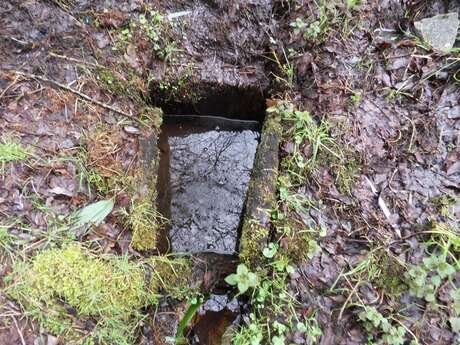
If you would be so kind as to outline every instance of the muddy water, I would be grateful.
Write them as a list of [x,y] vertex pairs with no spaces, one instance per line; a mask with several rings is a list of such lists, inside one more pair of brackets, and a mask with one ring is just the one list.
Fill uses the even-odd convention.
[[196,318],[196,321],[192,329],[191,342],[194,345],[222,345],[222,338],[231,325],[238,322],[238,316],[240,312],[240,307],[239,302],[235,299],[230,299],[224,295],[212,295],[200,309]]
[[158,199],[160,211],[170,220],[166,235],[169,241],[168,251],[193,253],[200,252],[234,253],[236,249],[238,229],[259,137],[259,123],[254,121],[245,121],[206,116],[171,115],[165,116],[159,143],[161,155],[159,172]]

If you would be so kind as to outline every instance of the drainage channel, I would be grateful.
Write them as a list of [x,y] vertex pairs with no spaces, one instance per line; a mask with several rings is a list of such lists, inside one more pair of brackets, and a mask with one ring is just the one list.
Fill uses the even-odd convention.
[[[192,115],[165,115],[158,143],[160,154],[160,162],[158,174],[158,191],[157,202],[160,212],[169,220],[168,224],[163,230],[160,250],[165,253],[186,253],[205,257],[207,262],[212,257],[217,264],[208,264],[211,270],[226,271],[225,266],[234,268],[239,245],[239,237],[247,191],[260,137],[261,123],[257,121],[233,119],[225,117]],[[213,291],[209,298],[198,310],[196,320],[189,334],[189,339],[192,344],[218,344],[225,331],[232,323],[238,322],[240,304],[225,290]],[[219,287],[225,286],[222,275],[217,274],[219,281],[215,285]]]

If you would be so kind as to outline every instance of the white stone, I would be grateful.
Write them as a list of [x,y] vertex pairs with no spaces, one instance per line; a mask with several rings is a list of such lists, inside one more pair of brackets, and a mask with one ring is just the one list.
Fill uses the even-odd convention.
[[414,23],[416,29],[418,33],[424,40],[428,44],[435,49],[445,51],[451,49],[455,43],[459,25],[458,13],[452,11],[452,13],[436,15],[435,17],[426,18]]

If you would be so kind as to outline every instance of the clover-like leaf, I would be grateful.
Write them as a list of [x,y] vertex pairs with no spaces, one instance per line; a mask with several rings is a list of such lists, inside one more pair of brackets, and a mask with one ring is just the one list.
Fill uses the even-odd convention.
[[238,264],[237,271],[237,276],[242,277],[240,276],[246,275],[249,271],[249,270],[246,265],[242,264],[240,264],[239,266]]
[[432,284],[437,287],[440,286],[441,282],[441,278],[437,275],[434,275],[431,279]]
[[263,254],[266,258],[270,259],[274,257],[277,251],[278,247],[277,245],[273,243],[269,243],[268,246],[269,247],[264,248],[263,253]]
[[249,272],[248,275],[248,283],[249,287],[256,287],[258,281],[257,279],[257,275],[255,273],[251,272]]
[[236,274],[232,274],[226,277],[225,280],[228,284],[233,285],[237,285],[238,289],[241,294],[247,291],[251,287],[255,287],[257,284],[257,275],[249,270],[244,264],[238,265]]
[[285,343],[285,337],[281,335],[282,336],[273,336],[272,339],[272,344],[275,345],[284,345]]
[[442,279],[447,277],[455,273],[455,270],[453,266],[446,262],[441,262],[443,263],[440,263],[437,270],[439,274],[439,275]]
[[239,280],[237,284],[239,292],[242,294],[246,292],[248,290],[249,286],[247,281],[245,280],[241,280],[240,282]]
[[237,283],[237,275],[235,274],[231,274],[225,278],[225,282],[230,285],[236,285]]

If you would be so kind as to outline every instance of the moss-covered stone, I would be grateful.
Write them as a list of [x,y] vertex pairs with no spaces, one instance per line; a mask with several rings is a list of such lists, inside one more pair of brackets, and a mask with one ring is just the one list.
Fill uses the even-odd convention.
[[156,199],[156,189],[159,161],[159,154],[157,146],[157,136],[156,131],[151,131],[147,134],[139,139],[140,151],[139,167],[136,175],[129,189],[133,196],[132,206],[127,215],[127,222],[132,232],[132,247],[138,250],[147,250],[156,248],[157,243],[158,233],[164,223],[164,219],[156,209],[155,201]]
[[279,157],[279,146],[282,130],[280,123],[280,115],[275,108],[270,108],[267,112],[267,116],[261,134],[261,138],[256,155],[250,184],[248,190],[240,243],[240,257],[242,261],[252,269],[259,266],[260,259],[263,248],[267,245],[270,233],[271,219],[271,211],[276,208],[276,185],[278,173]]

